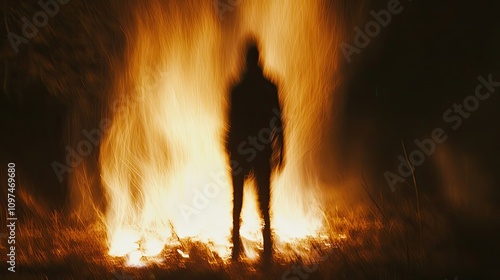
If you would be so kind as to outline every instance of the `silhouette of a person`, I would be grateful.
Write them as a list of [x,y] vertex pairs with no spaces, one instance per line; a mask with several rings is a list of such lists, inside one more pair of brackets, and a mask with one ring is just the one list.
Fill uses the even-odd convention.
[[245,72],[240,82],[232,87],[229,118],[229,129],[226,141],[232,174],[233,194],[233,202],[232,257],[234,261],[238,260],[241,248],[240,229],[244,181],[253,172],[258,194],[258,198],[261,217],[264,223],[263,234],[264,256],[263,260],[267,262],[272,259],[272,243],[270,217],[270,181],[271,171],[276,167],[281,170],[283,164],[284,146],[283,127],[277,87],[265,77],[259,64],[259,51],[256,43],[250,43],[247,50]]

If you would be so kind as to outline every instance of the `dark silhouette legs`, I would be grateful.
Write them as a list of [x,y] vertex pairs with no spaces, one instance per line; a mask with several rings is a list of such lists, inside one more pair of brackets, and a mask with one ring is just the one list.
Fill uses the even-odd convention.
[[271,236],[270,211],[270,178],[271,172],[269,163],[267,163],[255,168],[255,179],[257,187],[260,212],[260,214],[264,221],[263,236],[263,243],[264,251],[263,260],[266,262],[270,261],[272,257],[272,241]]
[[[264,222],[263,235],[263,241],[264,253],[263,258],[264,262],[269,262],[272,258],[272,243],[270,217],[270,180],[271,170],[269,162],[265,160],[265,163],[259,164],[259,166],[254,167],[254,173],[258,196],[260,215]],[[232,177],[233,183],[233,220],[232,241],[233,245],[232,254],[232,259],[237,260],[241,251],[241,241],[239,232],[241,220],[241,213],[243,198],[244,174],[239,174]]]

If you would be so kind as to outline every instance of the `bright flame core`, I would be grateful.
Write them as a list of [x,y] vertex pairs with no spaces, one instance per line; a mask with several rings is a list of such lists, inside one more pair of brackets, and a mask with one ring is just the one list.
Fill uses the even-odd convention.
[[[242,42],[247,34],[254,34],[262,43],[262,60],[265,73],[278,84],[284,113],[286,149],[286,165],[283,171],[272,178],[272,222],[278,252],[285,243],[309,236],[317,236],[322,228],[322,220],[320,186],[315,171],[319,165],[315,157],[325,133],[325,126],[332,125],[329,114],[332,96],[336,83],[333,75],[338,55],[332,48],[335,39],[328,25],[322,4],[318,1],[231,1],[239,3],[232,10],[220,11],[223,21],[217,16],[217,8],[209,1],[169,1],[151,0],[137,4],[133,29],[128,36],[128,67],[116,77],[115,102],[112,107],[113,122],[101,147],[101,172],[109,203],[105,216],[111,256],[128,256],[129,265],[140,265],[144,257],[158,256],[165,246],[186,237],[191,237],[206,243],[223,258],[229,257],[232,202],[232,193],[227,162],[223,147],[227,107],[228,86],[240,75],[242,62]],[[261,242],[261,223],[258,215],[255,192],[248,185],[245,190],[241,234],[244,241]],[[248,257],[255,256],[255,250],[248,246],[244,246]]]

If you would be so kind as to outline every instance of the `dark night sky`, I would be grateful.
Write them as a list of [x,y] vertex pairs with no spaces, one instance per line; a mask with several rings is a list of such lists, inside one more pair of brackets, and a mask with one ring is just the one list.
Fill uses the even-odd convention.
[[[414,139],[429,137],[433,128],[440,127],[446,130],[449,138],[445,145],[456,147],[456,151],[464,151],[476,155],[490,174],[500,174],[496,162],[500,152],[497,144],[500,140],[498,128],[499,113],[497,109],[500,102],[496,92],[487,100],[481,102],[479,107],[455,132],[450,128],[451,124],[443,121],[443,113],[452,107],[454,103],[462,103],[467,96],[474,94],[479,75],[486,77],[491,73],[494,80],[500,81],[500,26],[493,1],[478,1],[473,4],[459,1],[414,1],[402,3],[405,9],[398,15],[394,15],[390,24],[370,44],[360,55],[353,55],[353,62],[348,67],[354,71],[353,78],[349,81],[344,126],[346,145],[353,139],[362,136],[370,140],[364,142],[368,155],[367,159],[372,166],[380,166],[379,174],[388,165],[395,164],[396,155],[402,152],[401,139],[407,144],[409,150]],[[387,2],[379,1],[373,4],[373,10],[378,11]],[[366,123],[372,124],[365,129]],[[345,157],[349,156],[347,151]]]

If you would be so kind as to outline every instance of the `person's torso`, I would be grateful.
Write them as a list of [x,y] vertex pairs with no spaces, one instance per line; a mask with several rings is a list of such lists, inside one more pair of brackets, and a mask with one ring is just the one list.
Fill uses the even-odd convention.
[[265,79],[257,81],[243,81],[235,90],[232,97],[232,109],[235,113],[231,121],[232,129],[243,133],[254,134],[258,133],[263,129],[269,129],[271,121],[276,115],[275,111],[278,110],[276,102],[277,98],[277,94],[274,85]]

